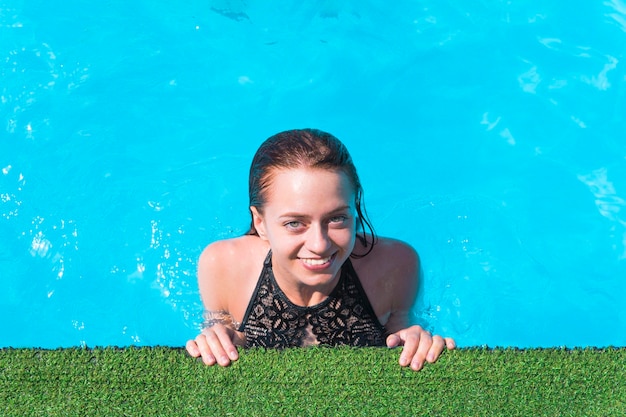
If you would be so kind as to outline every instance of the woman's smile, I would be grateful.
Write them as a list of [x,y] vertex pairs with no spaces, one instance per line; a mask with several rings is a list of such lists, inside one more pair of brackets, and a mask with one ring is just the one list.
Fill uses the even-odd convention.
[[304,264],[306,268],[312,271],[316,271],[323,270],[330,267],[336,256],[336,253],[332,255],[324,258],[300,258]]

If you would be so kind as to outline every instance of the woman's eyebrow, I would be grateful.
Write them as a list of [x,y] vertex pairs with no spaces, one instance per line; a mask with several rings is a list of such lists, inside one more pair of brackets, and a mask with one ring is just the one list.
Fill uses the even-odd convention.
[[[311,217],[309,216],[301,213],[295,212],[290,212],[279,215],[279,218],[290,218],[303,219]],[[343,212],[351,209],[351,206],[347,205],[336,208],[325,214],[325,216],[332,215],[339,212]]]
[[351,207],[350,205],[346,205],[335,209],[329,212],[328,215],[335,214],[335,213],[348,211],[352,208]]
[[285,213],[279,216],[279,219],[286,218],[291,218],[302,219],[310,217],[299,213],[293,213],[289,212],[291,213]]

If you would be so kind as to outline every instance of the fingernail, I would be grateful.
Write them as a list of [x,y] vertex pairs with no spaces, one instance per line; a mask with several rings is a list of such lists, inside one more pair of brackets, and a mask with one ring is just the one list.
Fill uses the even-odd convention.
[[432,362],[435,360],[434,354],[430,353],[427,357],[427,361]]

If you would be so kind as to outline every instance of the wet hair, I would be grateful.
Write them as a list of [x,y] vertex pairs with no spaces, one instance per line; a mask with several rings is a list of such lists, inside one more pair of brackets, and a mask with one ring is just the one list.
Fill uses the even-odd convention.
[[[330,170],[336,170],[344,172],[353,185],[355,193],[355,200],[357,237],[364,247],[369,249],[363,254],[352,254],[351,256],[357,258],[365,256],[370,253],[377,241],[375,233],[367,214],[363,201],[363,190],[355,166],[347,149],[341,141],[329,133],[314,129],[300,129],[281,132],[269,138],[261,144],[252,161],[249,174],[249,205],[256,207],[262,214],[262,209],[267,200],[267,193],[272,181],[272,172],[277,169],[314,168]],[[253,219],[247,235],[258,235]],[[371,241],[367,240],[366,228],[371,236]]]

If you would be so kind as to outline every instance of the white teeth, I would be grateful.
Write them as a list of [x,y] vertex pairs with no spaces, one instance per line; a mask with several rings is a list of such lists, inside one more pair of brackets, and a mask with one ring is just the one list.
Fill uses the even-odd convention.
[[310,265],[322,265],[330,261],[331,257],[326,257],[328,258],[318,259],[312,259],[302,258],[302,260],[306,263]]

